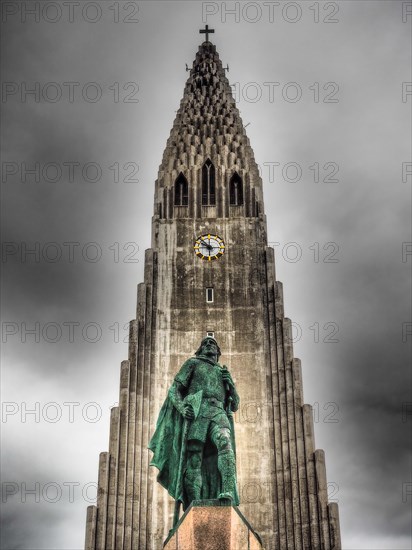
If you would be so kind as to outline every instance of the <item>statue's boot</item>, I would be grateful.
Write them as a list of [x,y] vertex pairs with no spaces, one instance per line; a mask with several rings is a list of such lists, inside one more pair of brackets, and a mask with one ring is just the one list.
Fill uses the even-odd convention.
[[185,486],[186,494],[188,498],[188,502],[190,503],[194,500],[201,500],[202,480],[202,474],[201,469],[195,469],[187,468],[185,476]]
[[228,500],[235,501],[236,487],[236,476],[235,457],[233,452],[230,448],[230,450],[221,451],[218,455],[218,468],[220,472],[222,481],[222,492],[218,496],[218,500]]

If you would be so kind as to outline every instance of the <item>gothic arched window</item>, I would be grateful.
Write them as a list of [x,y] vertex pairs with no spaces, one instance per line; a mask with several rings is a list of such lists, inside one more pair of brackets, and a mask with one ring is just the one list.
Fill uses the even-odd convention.
[[239,175],[235,172],[231,179],[229,184],[230,202],[230,206],[238,206],[243,205],[243,187],[242,180]]
[[216,205],[215,184],[215,168],[212,162],[208,159],[203,166],[202,171],[202,205]]
[[174,206],[188,206],[188,184],[187,180],[182,172],[178,177],[175,182],[175,187]]

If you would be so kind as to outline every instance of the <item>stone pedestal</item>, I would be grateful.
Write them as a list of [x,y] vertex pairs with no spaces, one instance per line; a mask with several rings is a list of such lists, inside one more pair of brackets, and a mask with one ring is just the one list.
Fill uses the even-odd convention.
[[218,500],[210,500],[206,501],[194,501],[184,514],[165,542],[163,550],[263,550],[260,538],[254,531],[240,511],[229,503],[225,504]]

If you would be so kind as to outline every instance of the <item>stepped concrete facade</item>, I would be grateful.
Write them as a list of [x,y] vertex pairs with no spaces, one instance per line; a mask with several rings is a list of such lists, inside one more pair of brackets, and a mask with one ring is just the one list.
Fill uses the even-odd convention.
[[[294,357],[291,321],[284,316],[283,289],[275,274],[274,250],[268,246],[262,187],[262,180],[224,69],[213,44],[206,40],[200,46],[187,80],[183,97],[166,146],[155,187],[151,248],[145,252],[144,282],[138,285],[136,319],[131,321],[128,359],[121,364],[119,406],[112,409],[109,450],[100,454],[97,506],[88,507],[85,550],[160,550],[172,524],[174,502],[156,481],[156,470],[149,467],[151,452],[147,449],[166,392],[184,361],[193,355],[203,337],[210,333],[216,338],[222,351],[221,363],[229,366],[242,402],[235,419],[240,510],[261,537],[265,550],[339,550],[341,546],[337,503],[328,503],[324,452],[315,448],[312,407],[304,403],[300,360]],[[216,235],[224,244],[223,253],[215,257],[198,247],[200,235],[210,243]]]

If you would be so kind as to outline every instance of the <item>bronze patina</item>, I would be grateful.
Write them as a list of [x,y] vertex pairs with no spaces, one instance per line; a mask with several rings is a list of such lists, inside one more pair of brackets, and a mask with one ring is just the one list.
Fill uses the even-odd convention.
[[236,453],[233,420],[233,413],[238,409],[239,399],[232,376],[226,366],[219,365],[220,350],[216,340],[210,336],[203,339],[195,355],[184,363],[175,378],[160,412],[155,432],[148,447],[154,454],[151,464],[159,469],[158,480],[175,500],[176,504],[174,524],[177,522],[180,502],[185,510],[192,501],[215,499],[230,501],[237,506],[239,501],[236,483]]

